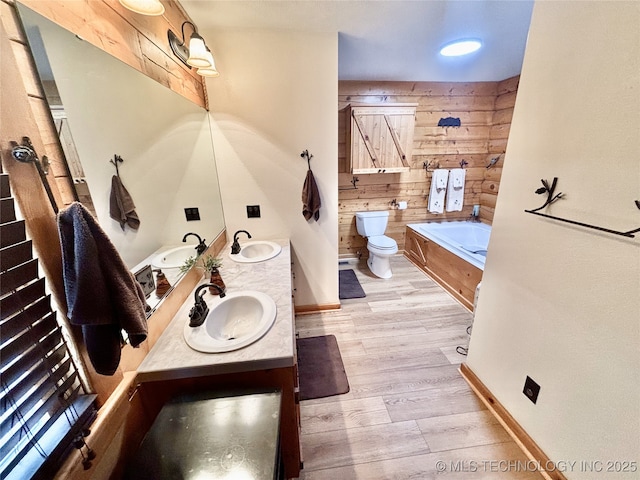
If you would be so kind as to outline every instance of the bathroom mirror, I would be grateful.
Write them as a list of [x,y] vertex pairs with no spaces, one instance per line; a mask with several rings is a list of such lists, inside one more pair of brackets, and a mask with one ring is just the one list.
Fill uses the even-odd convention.
[[[195,232],[210,244],[225,228],[213,147],[209,112],[38,14],[18,2],[18,8],[56,123],[65,127],[67,136],[61,143],[68,144],[70,136],[79,161],[78,167],[69,166],[74,182],[87,189],[98,221],[130,269],[135,272],[145,266],[158,251],[184,245],[182,238],[188,232]],[[117,162],[120,179],[134,201],[140,222],[139,230],[124,228],[108,214],[112,178],[117,172],[113,162],[115,154],[123,159],[122,163]],[[199,220],[187,221],[185,209],[197,209]],[[181,276],[178,269],[166,272],[172,284]],[[186,242],[195,246],[197,240],[192,236]],[[155,294],[151,292],[150,301],[155,299]]]

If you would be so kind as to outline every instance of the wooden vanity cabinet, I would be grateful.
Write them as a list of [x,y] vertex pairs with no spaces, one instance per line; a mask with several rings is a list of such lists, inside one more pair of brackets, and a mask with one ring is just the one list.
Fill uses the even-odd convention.
[[416,104],[399,104],[350,104],[347,108],[348,127],[347,132],[347,160],[352,173],[396,173],[410,170],[410,161],[413,144]]

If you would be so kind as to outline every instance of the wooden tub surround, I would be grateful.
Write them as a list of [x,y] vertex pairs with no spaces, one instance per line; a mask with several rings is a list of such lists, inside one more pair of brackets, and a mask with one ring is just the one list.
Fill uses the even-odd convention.
[[482,278],[483,271],[467,262],[426,237],[407,227],[406,232],[406,242],[404,254],[410,261],[432,278],[464,306],[473,312],[475,291]]

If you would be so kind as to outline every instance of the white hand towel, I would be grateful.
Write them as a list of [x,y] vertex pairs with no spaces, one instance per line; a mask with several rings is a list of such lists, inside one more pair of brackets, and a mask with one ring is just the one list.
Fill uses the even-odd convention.
[[466,172],[463,168],[452,169],[449,176],[447,194],[446,209],[448,212],[455,211],[461,211],[464,203],[464,188]]
[[444,208],[445,198],[447,181],[449,173],[448,169],[437,169],[433,171],[429,196],[428,209],[430,213],[444,213]]

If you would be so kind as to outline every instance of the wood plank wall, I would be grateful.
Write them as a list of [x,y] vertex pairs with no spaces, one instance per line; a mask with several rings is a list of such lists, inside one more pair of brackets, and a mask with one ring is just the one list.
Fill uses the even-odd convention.
[[515,102],[520,77],[516,76],[498,83],[497,94],[489,141],[489,162],[497,158],[495,165],[485,170],[480,197],[480,217],[482,221],[490,224],[493,220],[494,211],[498,194],[504,158]]
[[[503,156],[491,170],[486,168],[492,158],[504,153],[516,94],[519,76],[500,82],[457,83],[339,81],[339,253],[341,257],[367,256],[366,241],[357,232],[355,224],[355,212],[365,210],[391,210],[386,234],[396,240],[400,250],[404,249],[405,226],[410,223],[433,220],[456,220],[469,218],[474,204],[481,205],[481,219],[491,224],[499,185]],[[417,103],[413,151],[410,161],[411,171],[403,173],[355,175],[358,180],[354,189],[346,157],[347,121],[345,107],[350,103]],[[431,174],[424,168],[424,164],[450,169],[459,167],[462,160],[466,161],[465,204],[461,212],[447,212],[437,215],[426,212]],[[438,121],[444,117],[460,118],[462,127],[437,127]],[[393,199],[409,203],[406,210],[391,209]]]

